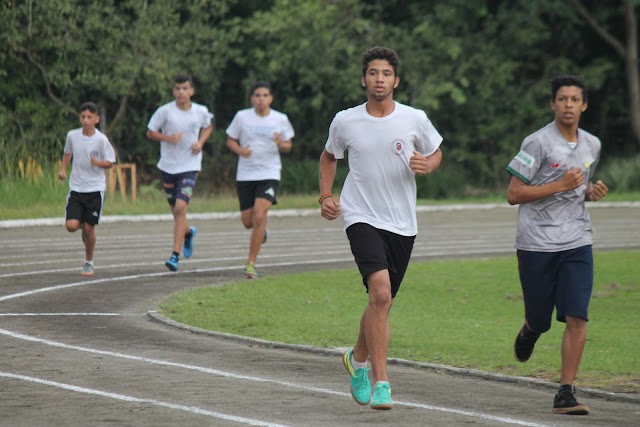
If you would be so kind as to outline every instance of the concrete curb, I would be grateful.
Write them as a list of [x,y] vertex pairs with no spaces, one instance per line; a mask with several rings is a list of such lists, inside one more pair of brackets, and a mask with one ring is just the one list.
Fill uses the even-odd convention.
[[[421,205],[416,208],[416,212],[442,212],[468,210],[485,210],[501,208],[517,209],[517,206],[512,206],[505,203],[484,203],[480,204],[461,204],[439,205]],[[59,226],[64,225],[64,217],[52,218],[23,219],[15,220],[0,220],[0,229],[36,226]],[[157,215],[124,215],[104,216],[100,219],[102,223],[167,221],[172,221],[173,217],[169,214],[159,214]],[[272,209],[269,213],[269,217],[283,217],[319,215],[319,209]],[[239,218],[239,212],[189,213],[189,220],[210,220]],[[589,209],[618,207],[623,208],[640,208],[640,202],[587,202]]]
[[[276,342],[255,338],[208,330],[190,326],[175,321],[160,314],[156,311],[148,311],[147,316],[153,321],[172,327],[190,332],[234,341],[249,345],[260,346],[267,348],[282,349],[332,356],[340,356],[347,350],[340,348],[325,348]],[[417,369],[423,369],[446,374],[469,376],[495,381],[507,382],[556,390],[559,384],[533,378],[506,375],[478,370],[454,367],[446,365],[423,362],[419,362],[395,358],[389,358],[388,363],[392,365],[404,366]],[[618,393],[596,389],[579,387],[580,394],[615,401],[621,401],[640,404],[640,396],[623,393]]]

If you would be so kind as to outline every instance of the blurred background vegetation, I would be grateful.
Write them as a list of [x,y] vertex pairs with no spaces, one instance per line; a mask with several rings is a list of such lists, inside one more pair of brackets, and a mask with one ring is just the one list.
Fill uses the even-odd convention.
[[[225,147],[225,130],[237,110],[248,107],[248,89],[255,80],[270,80],[274,95],[273,108],[287,113],[296,131],[293,153],[285,156],[281,188],[284,193],[315,193],[317,189],[317,160],[325,142],[329,125],[336,112],[363,102],[366,98],[360,84],[362,51],[378,44],[397,49],[401,60],[401,83],[394,98],[425,111],[444,137],[444,166],[434,175],[418,181],[419,197],[435,199],[503,193],[508,179],[505,168],[525,136],[551,121],[549,79],[558,74],[582,75],[590,89],[589,108],[582,116],[581,127],[599,136],[604,146],[599,174],[614,192],[640,190],[640,90],[638,63],[638,0],[472,0],[182,0],[109,0],[94,2],[79,0],[0,0],[0,177],[7,192],[20,191],[20,182],[49,182],[56,171],[68,129],[79,127],[76,108],[89,99],[101,106],[101,129],[111,138],[120,162],[136,162],[141,186],[157,187],[159,146],[145,137],[149,117],[160,104],[171,101],[172,76],[183,70],[193,75],[197,90],[193,100],[206,105],[214,112],[216,130],[207,147],[197,193],[228,193],[234,186],[236,159]],[[339,170],[338,187],[348,171],[345,163]]]

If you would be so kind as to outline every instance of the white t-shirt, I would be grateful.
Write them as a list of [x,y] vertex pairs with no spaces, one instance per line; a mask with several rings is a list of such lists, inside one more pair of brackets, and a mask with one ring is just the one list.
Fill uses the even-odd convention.
[[415,173],[409,167],[410,158],[415,150],[426,156],[433,154],[440,146],[442,138],[423,111],[396,102],[394,112],[384,117],[373,117],[366,112],[366,103],[340,112],[332,120],[325,149],[339,159],[344,158],[344,152],[348,151],[349,171],[340,196],[343,223],[346,230],[350,225],[360,222],[404,236],[413,236],[417,234]]
[[252,154],[248,157],[239,156],[237,168],[236,181],[281,180],[281,163],[280,152],[272,134],[278,132],[282,141],[290,141],[295,134],[287,115],[272,109],[267,116],[259,116],[252,107],[237,112],[226,131],[228,136],[238,141],[241,147],[249,147]]
[[192,102],[191,108],[187,111],[179,109],[174,100],[158,108],[151,118],[148,124],[148,129],[168,135],[181,132],[182,138],[178,144],[162,141],[160,143],[160,159],[156,167],[169,174],[176,174],[201,170],[202,150],[195,155],[192,151],[192,147],[198,140],[201,129],[209,127],[213,116],[205,106]]
[[91,165],[91,157],[95,157],[100,161],[108,161],[112,163],[116,162],[115,152],[106,135],[96,129],[92,136],[84,136],[81,128],[71,130],[67,133],[64,154],[72,154],[72,168],[69,180],[70,191],[81,192],[79,193],[102,192],[106,191],[106,184],[105,169]]

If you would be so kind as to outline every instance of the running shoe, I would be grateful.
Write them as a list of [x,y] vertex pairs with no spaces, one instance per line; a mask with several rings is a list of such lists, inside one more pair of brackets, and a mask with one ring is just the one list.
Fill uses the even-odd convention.
[[81,275],[84,276],[94,276],[95,274],[95,270],[93,265],[87,262],[85,262],[83,266]]
[[589,410],[588,406],[578,403],[574,396],[575,389],[571,386],[561,386],[554,398],[553,413],[557,414],[580,415],[589,415]]
[[532,331],[525,324],[521,329],[516,338],[514,344],[514,355],[517,361],[524,363],[529,359],[533,351],[536,342],[540,336],[540,334]]
[[190,233],[185,236],[183,247],[183,253],[185,257],[186,258],[190,258],[192,256],[193,250],[193,241],[196,235],[197,231],[196,227],[190,226],[189,229],[190,229]]
[[170,258],[165,262],[165,266],[171,271],[178,271],[179,259],[175,254],[172,254]]
[[373,394],[373,398],[371,399],[370,406],[372,409],[383,410],[389,410],[393,408],[393,402],[391,398],[391,389],[389,383],[384,381],[380,381],[375,384]]
[[343,355],[342,359],[344,367],[346,368],[351,378],[351,385],[350,390],[353,398],[359,405],[367,405],[371,400],[371,387],[368,374],[369,368],[367,367],[355,370],[351,363],[351,359],[353,350],[350,350]]
[[247,263],[244,272],[244,278],[249,279],[256,279],[259,277],[254,265],[255,264]]

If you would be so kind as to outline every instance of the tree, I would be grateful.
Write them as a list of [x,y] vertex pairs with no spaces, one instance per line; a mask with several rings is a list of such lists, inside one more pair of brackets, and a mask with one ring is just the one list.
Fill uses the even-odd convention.
[[638,59],[638,31],[637,18],[635,10],[638,2],[631,0],[621,0],[621,7],[624,18],[624,25],[626,38],[625,43],[621,41],[598,21],[596,17],[585,6],[581,0],[575,0],[575,7],[578,13],[583,17],[586,22],[614,51],[624,62],[628,92],[629,113],[632,131],[637,143],[640,144],[640,73]]

